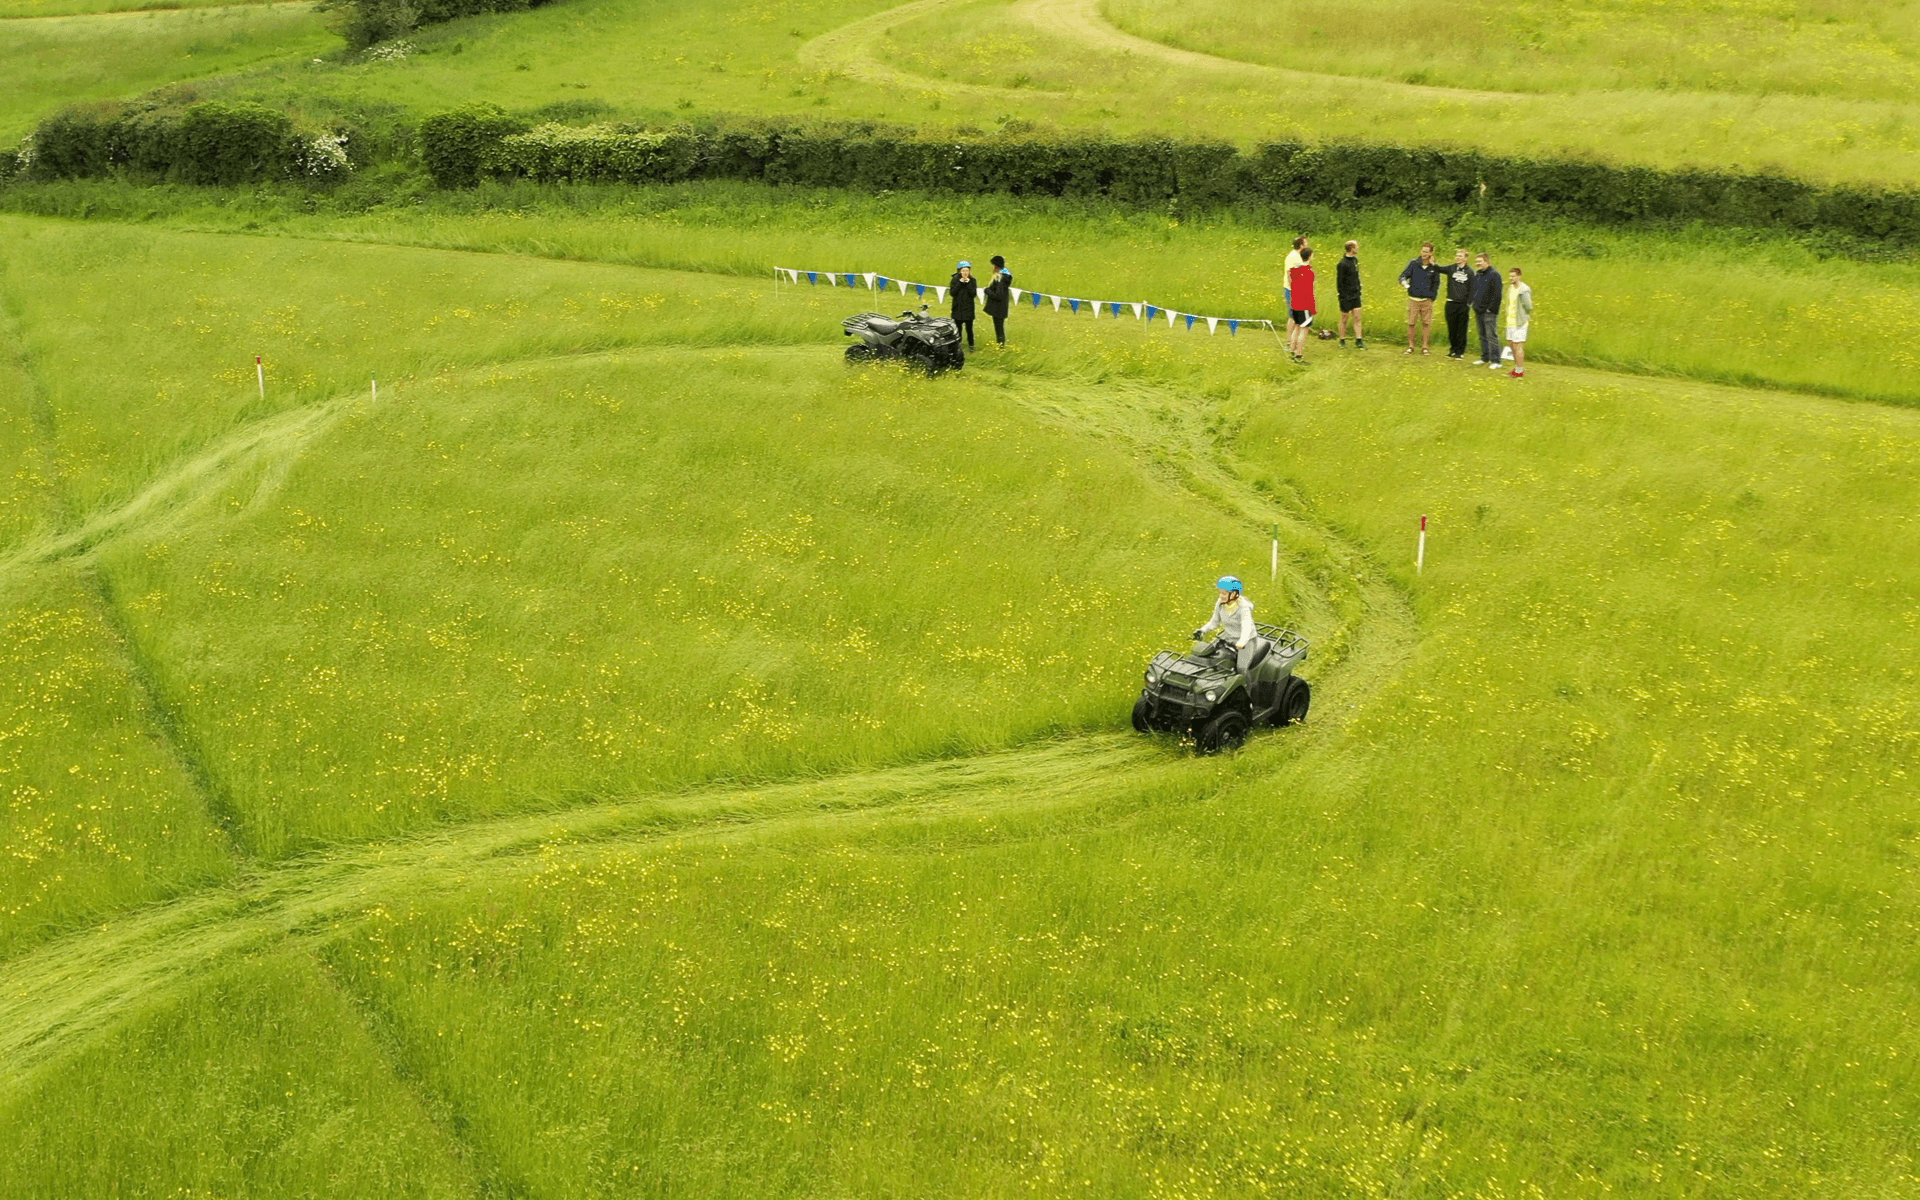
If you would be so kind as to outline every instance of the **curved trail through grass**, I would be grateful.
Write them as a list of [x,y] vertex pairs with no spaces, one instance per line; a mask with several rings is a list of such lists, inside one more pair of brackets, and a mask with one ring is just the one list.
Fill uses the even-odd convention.
[[[1174,47],[1130,34],[1109,23],[1100,13],[1098,0],[1020,0],[1008,10],[1009,18],[1051,35],[1121,57],[1149,58],[1177,68],[1215,75],[1242,75],[1269,85],[1292,88],[1316,85],[1368,89],[1401,97],[1496,100],[1512,100],[1511,94],[1398,83],[1351,76],[1279,68]],[[807,41],[797,53],[802,64],[821,70],[836,70],[852,78],[925,92],[978,95],[1071,98],[1072,92],[957,82],[915,74],[878,60],[874,53],[876,44],[897,26],[954,5],[960,0],[915,0],[856,21]]]
[[[1159,739],[1104,733],[1054,738],[993,753],[761,785],[720,784],[684,792],[623,798],[560,811],[477,822],[392,841],[347,847],[245,871],[237,880],[72,932],[0,966],[0,1060],[12,1089],[143,1011],[165,1003],[213,967],[291,937],[325,935],[375,906],[399,898],[538,869],[571,846],[857,832],[876,823],[983,813],[1079,808],[1122,797],[1159,778],[1173,780],[1216,769]],[[1300,508],[1262,494],[1244,481],[1204,422],[1206,409],[1148,385],[1061,379],[1024,403],[1039,419],[1123,443],[1149,472],[1264,533],[1277,522],[1288,545],[1313,545],[1338,574],[1343,600],[1313,581],[1291,578],[1302,623],[1317,635],[1311,670],[1319,698],[1311,726],[1257,739],[1246,752],[1249,767],[1264,767],[1328,745],[1351,713],[1392,679],[1411,651],[1417,632],[1408,601],[1362,551]],[[0,563],[0,574],[48,560],[85,555],[117,537],[179,525],[253,475],[257,503],[310,445],[369,398],[357,395],[321,401],[245,423],[164,472],[127,501],[18,548]]]
[[[913,74],[877,60],[874,54],[875,44],[899,24],[951,6],[957,0],[912,0],[905,4],[844,25],[805,42],[796,53],[801,64],[822,71],[835,71],[852,79],[931,93],[997,96],[1012,90],[1004,87],[953,82]],[[1032,92],[1023,94],[1063,96],[1067,93]]]
[[1100,11],[1100,0],[1020,0],[1009,12],[1045,32],[1116,54],[1149,57],[1184,69],[1209,73],[1248,74],[1289,88],[1337,85],[1343,89],[1370,88],[1400,96],[1451,99],[1509,100],[1516,94],[1399,83],[1333,73],[1302,71],[1249,62],[1181,48],[1131,34],[1110,23]]

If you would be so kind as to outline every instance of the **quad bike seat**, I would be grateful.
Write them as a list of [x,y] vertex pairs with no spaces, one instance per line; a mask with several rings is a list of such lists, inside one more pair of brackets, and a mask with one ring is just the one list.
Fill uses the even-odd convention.
[[1254,639],[1247,669],[1249,674],[1258,667],[1273,649],[1273,643],[1264,637],[1256,637]]
[[876,318],[868,321],[866,327],[872,332],[883,336],[895,333],[902,327],[903,322]]

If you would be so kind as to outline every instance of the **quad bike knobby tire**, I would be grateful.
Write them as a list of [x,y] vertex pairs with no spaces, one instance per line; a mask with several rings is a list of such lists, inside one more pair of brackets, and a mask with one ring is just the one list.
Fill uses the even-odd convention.
[[1251,723],[1246,713],[1237,709],[1231,709],[1217,714],[1200,727],[1195,734],[1196,751],[1202,754],[1211,754],[1237,746],[1244,741],[1249,731]]
[[873,348],[865,344],[854,344],[847,347],[845,353],[846,360],[850,363],[862,363],[871,361],[877,357]]
[[1302,723],[1306,720],[1311,700],[1311,687],[1306,681],[1297,677],[1288,677],[1281,700],[1271,719],[1275,727]]
[[1148,722],[1148,702],[1147,696],[1143,695],[1137,699],[1132,711],[1132,725],[1136,732],[1147,733],[1152,730]]

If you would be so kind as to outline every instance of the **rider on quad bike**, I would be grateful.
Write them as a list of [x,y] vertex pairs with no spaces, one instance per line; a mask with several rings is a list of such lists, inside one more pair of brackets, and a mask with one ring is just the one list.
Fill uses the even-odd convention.
[[1217,580],[1218,598],[1209,621],[1193,634],[1194,641],[1205,641],[1208,633],[1216,629],[1221,631],[1223,641],[1230,643],[1235,651],[1235,667],[1243,677],[1249,676],[1257,632],[1253,614],[1254,605],[1243,597],[1243,585],[1239,578],[1229,575]]

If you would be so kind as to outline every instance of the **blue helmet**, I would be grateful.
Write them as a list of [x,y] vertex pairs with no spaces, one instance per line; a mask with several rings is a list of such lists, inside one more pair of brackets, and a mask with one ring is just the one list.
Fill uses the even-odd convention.
[[957,268],[970,268],[972,264],[970,261],[962,260],[957,263]]
[[1241,580],[1234,576],[1228,575],[1220,578],[1216,585],[1219,590],[1239,592],[1244,589]]

